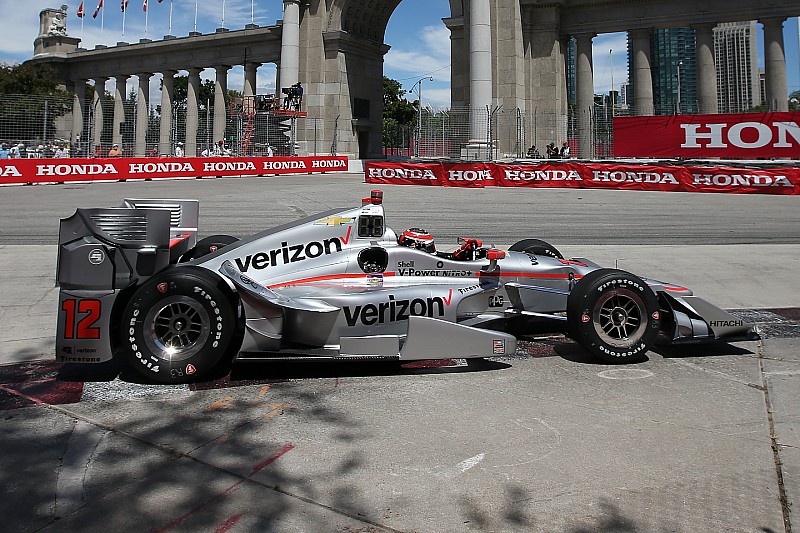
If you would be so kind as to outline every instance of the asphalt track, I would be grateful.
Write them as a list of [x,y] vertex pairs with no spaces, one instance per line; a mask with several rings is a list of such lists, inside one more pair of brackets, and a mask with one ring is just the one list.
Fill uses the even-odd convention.
[[456,236],[475,236],[502,246],[527,237],[545,238],[566,253],[690,286],[707,299],[759,323],[762,340],[649,353],[647,362],[620,367],[596,364],[571,341],[557,336],[524,341],[517,354],[474,369],[458,359],[437,364],[348,366],[239,366],[219,381],[176,387],[145,385],[125,367],[62,367],[52,362],[57,297],[53,281],[58,220],[80,206],[115,205],[122,197],[180,197],[201,199],[201,234],[224,233],[240,236],[333,207],[353,205],[372,188],[360,176],[338,175],[7,187],[0,189],[0,394],[0,510],[6,531],[322,531],[326,532],[595,531],[791,531],[800,528],[800,241],[797,197],[561,190],[468,190],[383,186],[390,227],[423,226],[442,244],[454,244]]

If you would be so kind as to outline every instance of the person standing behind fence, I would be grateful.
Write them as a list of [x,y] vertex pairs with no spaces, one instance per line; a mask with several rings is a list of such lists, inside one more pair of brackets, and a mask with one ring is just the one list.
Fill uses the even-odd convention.
[[110,149],[108,153],[108,157],[121,157],[122,153],[118,144],[113,144],[111,149]]
[[57,158],[68,158],[69,156],[69,151],[65,146],[64,144],[59,144],[59,145],[55,152],[54,157]]
[[10,154],[8,146],[5,142],[0,145],[0,159],[8,159],[10,158]]
[[26,158],[25,146],[23,143],[19,143],[19,144],[12,147],[9,153],[9,157],[14,159],[19,158]]
[[566,159],[570,157],[570,148],[568,143],[563,141],[562,146],[560,152],[560,156],[561,158]]
[[185,157],[184,147],[183,149],[184,144],[182,142],[178,142],[175,149],[175,157],[181,158]]

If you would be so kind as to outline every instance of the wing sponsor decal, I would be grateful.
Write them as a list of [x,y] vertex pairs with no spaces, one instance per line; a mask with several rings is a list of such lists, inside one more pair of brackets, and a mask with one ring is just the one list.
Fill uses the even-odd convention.
[[433,318],[444,317],[446,308],[452,304],[453,289],[450,289],[447,297],[439,296],[399,300],[393,295],[388,295],[388,299],[379,303],[342,307],[346,323],[350,328],[359,325],[371,326],[379,324],[391,323],[408,320],[411,316],[420,316]]
[[349,230],[346,237],[338,237],[317,241],[313,241],[303,244],[297,244],[291,245],[286,241],[281,242],[281,247],[239,258],[235,258],[236,265],[241,272],[245,273],[252,269],[259,270],[286,265],[320,257],[326,255],[330,255],[342,252],[344,244],[349,240],[350,232]]

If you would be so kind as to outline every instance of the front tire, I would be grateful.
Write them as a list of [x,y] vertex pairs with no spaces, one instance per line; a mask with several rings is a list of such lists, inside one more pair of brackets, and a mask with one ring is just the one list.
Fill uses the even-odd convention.
[[539,239],[524,239],[516,243],[509,248],[510,251],[518,251],[534,255],[542,256],[543,255],[555,258],[556,259],[563,259],[564,257],[558,249],[547,242]]
[[218,369],[238,336],[238,299],[221,278],[199,268],[177,267],[168,270],[146,281],[132,296],[122,312],[120,344],[128,362],[141,374],[151,381],[174,384],[198,381]]
[[616,269],[600,269],[591,272],[579,281],[568,297],[567,310],[567,327],[569,335],[600,360],[609,363],[625,363],[641,360],[657,338],[660,326],[660,314],[658,300],[647,284],[635,275]]

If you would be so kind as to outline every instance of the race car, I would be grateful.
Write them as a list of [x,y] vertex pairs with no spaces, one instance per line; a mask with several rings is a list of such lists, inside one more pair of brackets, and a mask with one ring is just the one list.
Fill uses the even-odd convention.
[[120,207],[80,209],[60,223],[57,283],[60,289],[56,352],[58,362],[103,363],[119,354],[151,381],[176,384],[203,379],[238,361],[400,361],[502,357],[514,354],[518,338],[545,331],[565,333],[604,363],[637,362],[657,342],[668,344],[757,338],[754,326],[696,296],[687,288],[602,267],[585,258],[565,259],[555,247],[539,239],[523,239],[506,250],[484,245],[476,238],[462,238],[449,250],[438,250],[432,235],[418,227],[397,233],[387,226],[382,191],[375,191],[357,207],[331,210],[241,239],[220,235],[197,240],[199,204],[196,200],[160,200],[126,199]]

